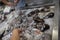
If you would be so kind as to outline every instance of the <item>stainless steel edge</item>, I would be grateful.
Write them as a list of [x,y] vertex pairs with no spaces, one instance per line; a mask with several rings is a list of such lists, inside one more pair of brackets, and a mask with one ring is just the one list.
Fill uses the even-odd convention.
[[53,28],[52,36],[52,40],[58,40],[58,31],[59,25],[58,27],[59,22],[58,24],[59,20],[59,0],[54,0],[55,4],[55,19],[54,17],[55,21],[54,19],[55,24]]

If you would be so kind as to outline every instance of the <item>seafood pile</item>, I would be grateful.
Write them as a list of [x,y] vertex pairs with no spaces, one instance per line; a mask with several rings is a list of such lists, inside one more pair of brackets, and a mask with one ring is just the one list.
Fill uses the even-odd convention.
[[21,35],[21,38],[19,39],[24,40],[51,40],[51,35],[53,27],[54,22],[53,24],[54,12],[54,6],[49,6],[47,7],[48,6],[44,7],[38,8],[23,10],[17,10],[13,11],[9,14],[8,15],[4,14],[5,15],[1,14],[3,16],[1,17],[0,18],[0,22],[1,20],[0,25],[0,33],[1,31],[0,35],[4,35],[0,37],[3,39],[1,40],[9,40],[12,34],[12,30],[16,28],[19,28],[24,29],[24,30]]

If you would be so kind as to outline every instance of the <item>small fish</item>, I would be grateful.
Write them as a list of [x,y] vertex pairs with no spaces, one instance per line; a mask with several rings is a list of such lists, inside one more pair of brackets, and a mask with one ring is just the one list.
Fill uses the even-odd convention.
[[4,35],[5,31],[0,35],[0,38],[1,40]]

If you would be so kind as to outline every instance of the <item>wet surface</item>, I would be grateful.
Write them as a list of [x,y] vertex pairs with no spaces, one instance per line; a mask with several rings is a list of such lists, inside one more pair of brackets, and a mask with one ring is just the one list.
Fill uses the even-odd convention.
[[[21,36],[26,36],[27,39],[26,40],[30,40],[30,38],[28,38],[28,36],[31,37],[31,40],[48,40],[48,39],[51,39],[52,31],[54,26],[54,15],[56,15],[54,14],[54,15],[50,15],[51,12],[54,13],[54,6],[52,6],[48,8],[42,7],[41,8],[27,9],[27,10],[15,10],[15,11],[13,11],[9,14],[8,15],[5,15],[5,16],[2,14],[2,16],[4,16],[3,18],[6,17],[3,22],[0,23],[0,34],[2,34],[5,30],[4,37],[2,38],[2,40],[7,40],[10,39],[10,35],[11,35],[11,33],[14,28],[24,28],[25,31],[22,34],[25,34]],[[41,10],[43,8],[44,10],[41,11]],[[46,23],[48,26],[45,26]],[[47,11],[49,9],[49,11]],[[44,30],[43,32],[42,30]],[[49,25],[49,28],[48,28]],[[36,20],[36,19],[38,19]],[[44,19],[42,20],[42,19]],[[40,28],[38,29],[38,28]],[[47,29],[45,30],[45,29]],[[40,34],[40,33],[42,33]],[[33,34],[35,34],[33,35]],[[6,38],[6,37],[8,37]],[[33,39],[33,38],[35,38]],[[43,39],[43,38],[45,38]],[[33,18],[34,18],[34,19]],[[27,36],[26,36],[27,35]],[[49,35],[50,35],[50,36]],[[48,36],[49,36],[49,37]],[[24,37],[23,37],[24,38]],[[48,37],[48,38],[47,37]],[[46,39],[47,38],[47,39]],[[23,40],[23,39],[22,40]]]

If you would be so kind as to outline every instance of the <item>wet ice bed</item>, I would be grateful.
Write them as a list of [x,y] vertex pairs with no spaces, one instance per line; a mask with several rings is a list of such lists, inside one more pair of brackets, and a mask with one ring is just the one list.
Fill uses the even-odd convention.
[[[51,13],[51,12],[54,13],[54,6],[49,7],[48,9],[45,9],[44,7],[41,7],[41,8],[27,9],[27,10],[16,10],[7,15],[5,15],[6,16],[6,19],[0,23],[0,34],[2,34],[5,30],[4,37],[2,38],[2,40],[9,40],[11,36],[12,33],[12,31],[14,28],[24,28],[25,29],[25,32],[21,34],[24,34],[23,36],[28,35],[26,37],[28,37],[28,36],[31,37],[31,39],[30,38],[24,39],[21,38],[21,40],[37,40],[36,38],[38,38],[38,40],[47,40],[50,39],[51,40],[51,34],[52,34],[52,30],[54,26],[54,17],[53,18],[44,17],[50,13]],[[35,18],[35,17],[39,17],[40,19],[38,19],[38,20],[41,20],[41,19],[45,21],[44,21],[42,26],[44,26],[44,27],[41,28],[41,29],[36,28],[36,25],[38,25],[38,27],[41,25],[38,25],[39,24],[34,21],[34,20],[37,20],[35,19],[33,20],[33,18]],[[35,34],[35,35],[33,35],[33,34],[35,30],[40,30],[41,31],[41,34],[38,34],[38,35]],[[50,28],[45,31],[42,31],[45,30],[43,29],[45,27],[45,24],[48,24]],[[45,9],[45,11],[43,9]],[[41,21],[39,21],[40,23]],[[32,31],[32,32],[29,32]],[[31,33],[31,34],[28,34]],[[34,37],[31,36],[34,36]],[[37,15],[37,14],[39,14]],[[38,36],[38,35],[40,35]],[[33,38],[35,38],[33,39]],[[38,10],[38,11],[37,10]],[[46,10],[47,10],[47,11]],[[46,11],[46,12],[45,11]],[[45,38],[44,37],[45,37]],[[44,39],[43,38],[44,38]],[[47,39],[46,39],[47,38]]]

